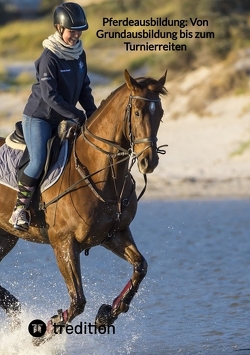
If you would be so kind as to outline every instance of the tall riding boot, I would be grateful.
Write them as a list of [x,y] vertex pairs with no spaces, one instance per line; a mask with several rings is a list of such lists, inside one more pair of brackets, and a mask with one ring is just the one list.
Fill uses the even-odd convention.
[[[18,186],[19,190],[18,191],[16,204],[11,217],[9,221],[14,227],[14,228],[19,230],[26,231],[29,229],[30,223],[31,218],[29,208],[30,202],[37,184],[36,185],[37,181],[38,180],[29,178],[30,179],[25,179],[25,177],[20,179],[23,180],[18,182]],[[22,182],[24,180],[35,183],[34,186],[30,186]]]

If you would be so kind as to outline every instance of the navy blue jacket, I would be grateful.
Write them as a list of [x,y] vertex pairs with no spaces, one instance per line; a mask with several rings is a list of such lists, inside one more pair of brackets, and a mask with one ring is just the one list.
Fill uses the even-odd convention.
[[87,74],[86,56],[84,50],[78,60],[69,60],[59,59],[54,53],[47,49],[45,49],[35,64],[37,81],[32,87],[32,92],[24,109],[24,114],[33,117],[44,119],[53,124],[57,124],[64,119],[84,119],[82,111],[75,107],[78,101],[86,112],[88,118],[96,109],[91,91],[89,78]]

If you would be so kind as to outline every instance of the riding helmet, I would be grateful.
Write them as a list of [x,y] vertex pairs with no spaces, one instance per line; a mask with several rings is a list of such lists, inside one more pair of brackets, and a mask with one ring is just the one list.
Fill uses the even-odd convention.
[[60,5],[55,9],[54,14],[54,25],[59,25],[63,27],[68,29],[73,30],[83,31],[88,29],[88,25],[85,13],[81,6],[75,3],[69,2],[67,2]]

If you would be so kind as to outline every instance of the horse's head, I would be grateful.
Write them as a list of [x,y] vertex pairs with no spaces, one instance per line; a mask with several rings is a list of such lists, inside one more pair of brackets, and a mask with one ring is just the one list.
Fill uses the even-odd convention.
[[154,79],[150,78],[133,79],[129,74],[127,70],[125,70],[124,74],[127,86],[130,91],[129,101],[126,113],[126,135],[130,142],[131,148],[138,159],[138,168],[141,173],[145,174],[153,172],[158,164],[157,143],[157,134],[161,119],[164,113],[161,105],[160,94],[164,95],[168,93],[164,87],[167,71],[165,73],[158,81]]

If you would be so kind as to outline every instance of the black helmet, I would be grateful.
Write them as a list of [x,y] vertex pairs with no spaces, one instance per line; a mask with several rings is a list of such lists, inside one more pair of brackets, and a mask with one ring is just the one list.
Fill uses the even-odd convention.
[[54,14],[54,25],[59,25],[68,29],[74,30],[83,31],[88,29],[88,25],[86,17],[84,11],[81,6],[75,3],[69,2],[60,5],[55,9]]

